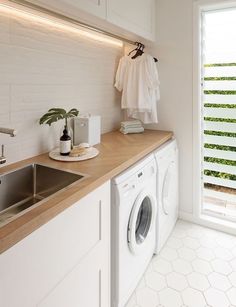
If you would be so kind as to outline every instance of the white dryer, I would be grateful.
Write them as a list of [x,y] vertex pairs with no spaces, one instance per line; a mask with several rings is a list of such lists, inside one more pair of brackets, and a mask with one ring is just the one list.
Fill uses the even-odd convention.
[[112,232],[111,243],[112,250],[111,259],[112,265],[111,294],[111,307],[124,307],[145,271],[154,253],[156,241],[156,214],[157,210],[156,197],[156,165],[154,155],[152,154],[124,172],[116,178],[112,180],[112,211],[111,228]]
[[156,248],[155,253],[159,253],[172,231],[174,227],[178,217],[179,195],[178,160],[178,152],[177,143],[175,139],[169,141],[163,145],[154,153],[157,165],[157,202],[158,208],[156,225],[157,233],[157,237]]

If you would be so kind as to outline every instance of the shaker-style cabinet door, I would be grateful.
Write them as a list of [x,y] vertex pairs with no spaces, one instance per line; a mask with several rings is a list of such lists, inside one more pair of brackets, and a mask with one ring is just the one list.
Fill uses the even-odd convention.
[[107,19],[112,23],[118,26],[127,30],[143,37],[150,40],[155,40],[155,17],[156,11],[155,0],[107,0]]
[[110,182],[108,181],[53,218],[22,240],[0,255],[0,307],[7,307],[110,307]]
[[62,13],[66,15],[70,15],[76,18],[77,17],[81,17],[81,13],[85,12],[86,13],[105,19],[106,17],[106,0],[49,0],[51,1],[45,0],[30,0],[31,3],[37,4],[49,9]]
[[71,6],[71,8],[77,8],[82,10],[86,12],[99,17],[104,18],[106,17],[106,0],[61,0],[55,2],[60,2],[64,3],[65,6]]

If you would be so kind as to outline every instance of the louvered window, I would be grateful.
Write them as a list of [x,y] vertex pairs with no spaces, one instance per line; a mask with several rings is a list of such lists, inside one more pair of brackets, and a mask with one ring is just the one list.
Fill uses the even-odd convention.
[[222,10],[212,11],[202,13],[202,98],[202,163],[203,193],[203,209],[204,213],[220,216],[229,219],[236,220],[236,8]]

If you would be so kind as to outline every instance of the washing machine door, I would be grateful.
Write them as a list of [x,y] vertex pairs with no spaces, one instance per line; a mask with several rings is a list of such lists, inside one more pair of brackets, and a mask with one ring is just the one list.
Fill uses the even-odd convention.
[[170,211],[170,207],[171,201],[170,202],[171,193],[172,193],[171,189],[173,186],[172,181],[175,180],[175,162],[173,161],[171,161],[166,169],[164,176],[162,188],[162,209],[165,215],[169,215]]
[[133,254],[137,254],[141,253],[144,248],[145,250],[146,243],[150,234],[153,229],[155,219],[156,211],[156,200],[154,195],[143,190],[136,199],[131,212],[129,220],[128,229],[128,244],[130,249]]

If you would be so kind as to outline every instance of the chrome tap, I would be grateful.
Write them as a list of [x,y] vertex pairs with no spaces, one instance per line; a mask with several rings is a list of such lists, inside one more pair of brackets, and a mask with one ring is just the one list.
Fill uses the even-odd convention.
[[[0,133],[7,134],[8,134],[12,137],[15,137],[17,132],[15,129],[6,128],[0,127]],[[3,146],[2,144],[1,149],[0,164],[2,164],[6,163],[6,158],[4,154],[4,144]]]
[[6,157],[4,155],[4,144],[3,146],[2,144],[1,149],[0,164],[2,164],[6,163]]
[[0,133],[7,134],[8,134],[12,137],[15,137],[17,132],[15,129],[6,128],[0,127]]

